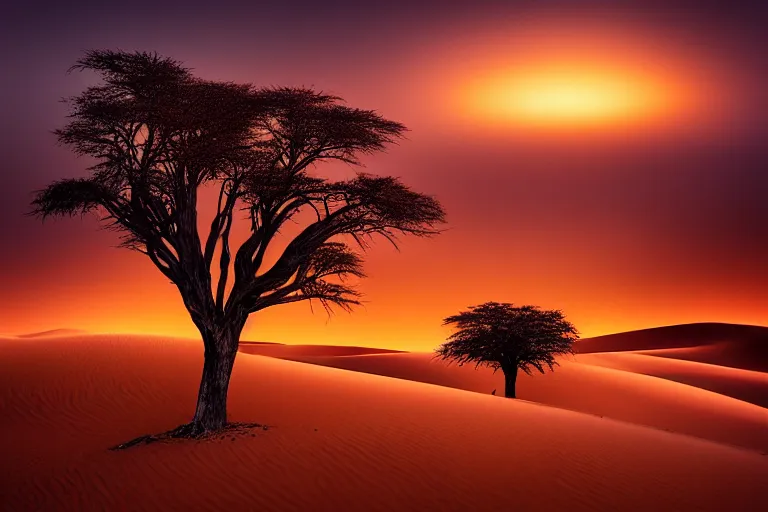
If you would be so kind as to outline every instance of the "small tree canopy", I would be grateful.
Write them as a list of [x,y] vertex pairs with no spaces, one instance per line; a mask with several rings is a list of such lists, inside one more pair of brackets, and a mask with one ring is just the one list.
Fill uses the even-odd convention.
[[517,307],[509,303],[487,302],[446,318],[443,325],[453,325],[458,329],[447,341],[436,349],[436,355],[443,359],[454,360],[461,364],[475,362],[477,366],[486,365],[494,369],[512,370],[519,368],[531,375],[532,367],[543,373],[546,366],[552,371],[557,362],[554,356],[573,353],[572,345],[578,338],[578,332],[559,310],[543,310],[536,306],[526,305]]

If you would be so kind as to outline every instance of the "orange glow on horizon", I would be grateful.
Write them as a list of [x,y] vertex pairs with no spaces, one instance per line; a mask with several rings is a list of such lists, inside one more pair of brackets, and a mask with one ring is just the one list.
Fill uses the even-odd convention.
[[[545,270],[553,265],[550,252],[523,254],[508,245],[503,267],[485,255],[485,265],[474,273],[457,272],[449,282],[437,278],[455,272],[457,260],[480,261],[485,251],[474,243],[453,259],[431,259],[432,250],[443,255],[459,244],[453,232],[433,240],[405,240],[401,254],[381,243],[368,253],[366,268],[370,276],[360,284],[366,303],[349,314],[340,311],[330,318],[317,303],[312,310],[307,302],[269,308],[252,315],[243,333],[242,340],[298,344],[351,345],[430,352],[450,334],[450,329],[441,325],[443,318],[474,304],[489,300],[536,304],[546,308],[562,309],[585,337],[674,324],[716,321],[762,325],[766,314],[763,290],[737,291],[723,283],[713,281],[687,286],[684,296],[672,294],[677,283],[660,284],[640,276],[618,276],[620,269],[612,269],[599,253],[591,255],[602,268],[602,281],[589,274],[580,275],[575,266],[570,275],[547,280]],[[86,262],[63,262],[59,281],[47,287],[44,296],[36,293],[37,286],[26,287],[17,298],[4,304],[7,317],[0,334],[23,334],[61,328],[81,329],[92,333],[137,334],[201,339],[174,286],[167,282],[142,255],[104,246]],[[607,283],[620,279],[633,292],[618,296]],[[501,268],[527,267],[529,274],[500,273]],[[90,276],[91,281],[81,281],[83,275]]]

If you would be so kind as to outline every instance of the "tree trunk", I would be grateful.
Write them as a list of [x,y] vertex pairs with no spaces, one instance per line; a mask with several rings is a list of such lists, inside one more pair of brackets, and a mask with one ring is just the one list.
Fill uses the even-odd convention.
[[518,372],[518,366],[514,364],[514,366],[502,368],[505,378],[505,398],[516,398],[516,389],[515,389]]
[[229,383],[235,360],[242,327],[229,326],[203,335],[205,346],[205,357],[196,410],[193,421],[195,429],[201,431],[208,431],[220,429],[227,424],[227,395]]

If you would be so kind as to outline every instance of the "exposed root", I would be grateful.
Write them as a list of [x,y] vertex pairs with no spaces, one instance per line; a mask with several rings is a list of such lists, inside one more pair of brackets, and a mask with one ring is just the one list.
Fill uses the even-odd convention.
[[256,434],[251,432],[256,429],[263,430],[268,430],[269,426],[256,423],[227,423],[224,427],[217,429],[206,429],[199,424],[193,423],[184,424],[172,430],[159,434],[142,436],[110,448],[109,449],[114,451],[126,449],[137,445],[148,444],[156,442],[170,442],[184,440],[209,440],[218,438],[223,439],[229,435],[234,442],[236,435]]

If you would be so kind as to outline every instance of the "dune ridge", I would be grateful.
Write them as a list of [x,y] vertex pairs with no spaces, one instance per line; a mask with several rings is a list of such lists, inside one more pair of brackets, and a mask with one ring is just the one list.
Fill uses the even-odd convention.
[[87,331],[78,329],[61,328],[37,332],[13,335],[2,335],[2,337],[9,338],[20,338],[24,339],[53,337],[62,336],[69,336],[69,337],[78,335],[87,334]]
[[243,353],[262,355],[287,359],[294,357],[317,356],[330,356],[337,357],[376,354],[405,353],[403,351],[397,350],[366,347],[350,346],[314,345],[292,345],[258,342],[240,342],[239,351]]
[[737,343],[727,341],[691,347],[686,347],[640,351],[635,352],[658,357],[684,360],[765,373],[768,372],[768,339],[761,342],[749,343]]
[[694,323],[659,327],[582,339],[575,344],[576,353],[616,352],[625,351],[653,351],[652,355],[684,359],[763,372],[768,371],[768,327],[760,326],[718,323]]
[[601,366],[661,378],[707,390],[760,406],[768,409],[768,373],[668,357],[658,357],[651,351],[647,352],[623,352],[582,354],[576,359],[582,363]]

